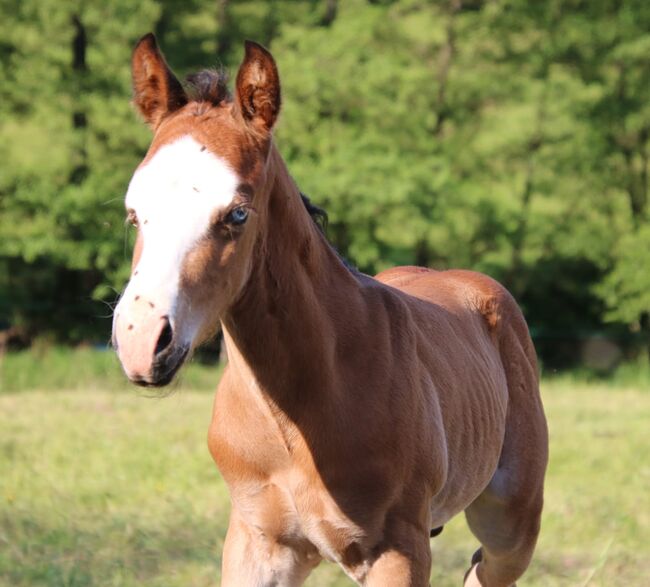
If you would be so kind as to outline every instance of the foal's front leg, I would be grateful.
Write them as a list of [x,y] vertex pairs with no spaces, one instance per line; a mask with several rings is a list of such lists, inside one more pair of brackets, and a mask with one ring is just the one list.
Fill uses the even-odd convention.
[[233,509],[223,551],[222,574],[221,587],[296,587],[301,586],[313,568],[320,562],[320,558],[315,550],[294,548],[264,535],[260,530],[250,526]]
[[410,535],[405,535],[391,541],[395,546],[386,546],[372,564],[364,582],[364,587],[382,587],[386,586],[397,587],[428,587],[431,567],[431,555],[428,535],[414,532]]

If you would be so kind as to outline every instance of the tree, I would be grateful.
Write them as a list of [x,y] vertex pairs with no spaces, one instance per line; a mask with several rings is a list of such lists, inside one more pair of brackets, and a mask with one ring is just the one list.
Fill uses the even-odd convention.
[[560,361],[566,353],[555,338],[603,331],[615,334],[650,331],[650,271],[640,271],[648,245],[648,139],[650,132],[650,6],[642,0],[542,1],[510,0],[303,0],[144,0],[136,6],[125,0],[87,1],[5,0],[0,31],[0,227],[0,321],[74,340],[108,333],[108,322],[93,317],[107,312],[96,305],[113,301],[128,275],[129,234],[122,226],[122,198],[131,174],[147,147],[149,135],[130,109],[129,55],[136,38],[152,29],[179,76],[207,66],[237,67],[245,37],[270,45],[280,65],[284,106],[276,140],[301,188],[330,213],[330,236],[338,248],[370,274],[395,264],[418,264],[437,268],[460,267],[482,270],[504,282],[521,302],[545,358]]

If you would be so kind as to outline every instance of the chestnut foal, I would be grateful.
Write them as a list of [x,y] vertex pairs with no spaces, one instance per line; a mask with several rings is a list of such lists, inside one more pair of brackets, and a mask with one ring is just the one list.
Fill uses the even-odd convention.
[[539,393],[536,357],[522,313],[506,290],[487,276],[467,271],[437,271],[413,267],[394,268],[373,278],[346,268],[312,220],[271,136],[280,108],[280,84],[274,59],[264,48],[248,41],[232,99],[215,72],[197,73],[184,88],[168,68],[152,34],[139,41],[132,59],[135,104],[155,133],[151,147],[132,179],[125,199],[129,218],[138,228],[131,279],[114,314],[114,342],[125,372],[134,383],[151,386],[167,385],[190,352],[222,326],[229,362],[220,383],[209,433],[209,448],[231,491],[232,511],[224,549],[222,585],[238,587],[300,585],[323,558],[337,562],[359,585],[392,587],[428,585],[431,561],[429,534],[464,509],[469,526],[481,545],[465,578],[465,586],[502,587],[513,585],[531,561],[540,525],[547,454],[547,430]]

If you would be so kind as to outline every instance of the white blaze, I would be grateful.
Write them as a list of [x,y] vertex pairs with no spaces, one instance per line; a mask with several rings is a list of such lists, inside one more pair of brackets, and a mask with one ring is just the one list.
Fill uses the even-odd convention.
[[211,217],[216,210],[225,208],[233,201],[238,183],[238,177],[226,161],[216,156],[191,137],[185,136],[160,148],[150,160],[136,171],[129,185],[126,197],[126,207],[136,212],[143,241],[143,250],[137,266],[122,299],[131,302],[130,298],[139,295],[154,301],[173,318],[173,311],[177,296],[180,272],[184,258],[198,240],[205,235],[209,227]]

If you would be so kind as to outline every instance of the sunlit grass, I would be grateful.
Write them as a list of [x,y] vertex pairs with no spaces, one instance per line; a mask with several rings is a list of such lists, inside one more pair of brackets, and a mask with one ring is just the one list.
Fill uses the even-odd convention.
[[[60,346],[45,346],[26,351],[14,352],[0,356],[0,392],[44,390],[81,390],[100,389],[106,391],[119,391],[127,388],[126,380],[115,353],[109,348],[83,347],[74,349]],[[201,364],[193,359],[182,370],[170,389],[192,388],[197,389],[215,389],[221,368]]]
[[[144,398],[139,391],[110,380],[115,390],[102,390],[99,384],[76,389],[0,393],[0,584],[4,587],[43,586],[193,586],[218,585],[220,558],[229,510],[228,493],[208,453],[205,441],[217,369],[199,368],[211,376],[200,392],[181,385],[175,395],[162,399]],[[622,586],[647,584],[647,541],[650,534],[650,460],[648,449],[650,422],[650,393],[641,388],[612,389],[607,386],[555,382],[543,387],[552,440],[543,529],[535,560],[520,586]],[[461,516],[447,526],[441,536],[431,541],[434,561],[432,585],[458,586],[476,544]],[[352,584],[332,565],[321,565],[307,583],[313,587],[332,587]]]

